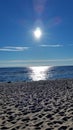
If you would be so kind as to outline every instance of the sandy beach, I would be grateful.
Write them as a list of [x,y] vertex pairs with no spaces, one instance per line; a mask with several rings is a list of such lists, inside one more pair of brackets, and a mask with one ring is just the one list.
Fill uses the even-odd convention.
[[60,80],[53,80],[45,81],[31,82],[5,83],[0,83],[0,130],[73,130],[73,79],[62,79]]

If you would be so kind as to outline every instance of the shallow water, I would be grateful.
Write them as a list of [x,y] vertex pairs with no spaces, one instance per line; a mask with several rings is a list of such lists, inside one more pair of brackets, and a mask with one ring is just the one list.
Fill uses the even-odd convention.
[[35,81],[44,80],[53,79],[68,78],[73,78],[73,66],[36,66],[34,67],[24,67],[20,68],[22,67],[18,68],[0,68],[0,82],[13,82],[17,81],[15,82],[22,81]]

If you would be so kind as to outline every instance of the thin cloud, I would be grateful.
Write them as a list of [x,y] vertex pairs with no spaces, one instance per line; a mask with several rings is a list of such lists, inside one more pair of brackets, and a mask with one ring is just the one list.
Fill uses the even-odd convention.
[[30,48],[28,47],[15,47],[11,46],[8,46],[0,48],[0,51],[11,51],[9,52],[16,51],[21,51],[28,50]]
[[73,58],[69,58],[67,59],[49,59],[43,60],[45,59],[35,60],[12,60],[4,61],[0,61],[0,64],[2,62],[3,64],[3,62],[16,63],[35,63],[48,62],[59,62],[66,61],[64,62],[73,61]]
[[67,59],[48,59],[44,60],[46,59],[34,60],[8,60],[0,61],[0,67],[19,67],[32,66],[38,66],[41,65],[39,66],[43,65],[48,66],[46,65],[51,66],[57,66],[61,65],[59,66],[64,65],[70,65],[68,64],[73,65],[73,58],[69,58]]
[[46,45],[48,44],[43,44],[39,46],[44,47],[49,47],[54,48],[59,47],[63,47],[63,45],[59,44],[52,44]]

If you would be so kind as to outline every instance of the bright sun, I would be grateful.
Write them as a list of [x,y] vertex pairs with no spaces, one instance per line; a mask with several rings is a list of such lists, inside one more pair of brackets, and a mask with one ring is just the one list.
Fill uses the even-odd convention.
[[40,39],[42,35],[42,32],[40,28],[38,27],[37,27],[34,32],[34,34],[35,38]]

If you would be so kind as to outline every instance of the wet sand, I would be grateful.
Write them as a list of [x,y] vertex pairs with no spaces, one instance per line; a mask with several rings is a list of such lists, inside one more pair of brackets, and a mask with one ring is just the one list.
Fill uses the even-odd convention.
[[60,80],[54,80],[33,82],[29,82],[11,83],[0,83],[0,130],[73,130],[73,79],[62,79]]

